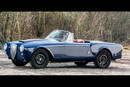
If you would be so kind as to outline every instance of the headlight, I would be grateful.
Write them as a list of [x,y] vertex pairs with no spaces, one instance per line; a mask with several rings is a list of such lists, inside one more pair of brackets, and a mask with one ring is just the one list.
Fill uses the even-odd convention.
[[22,44],[20,47],[20,52],[23,52],[24,50],[24,46]]
[[7,48],[7,44],[4,45],[4,50],[8,49]]

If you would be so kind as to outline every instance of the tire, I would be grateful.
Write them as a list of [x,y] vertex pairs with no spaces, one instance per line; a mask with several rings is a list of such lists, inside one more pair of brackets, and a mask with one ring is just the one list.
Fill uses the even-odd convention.
[[45,68],[48,64],[49,60],[49,56],[47,51],[43,49],[38,49],[37,51],[33,53],[32,58],[30,62],[30,63],[32,67],[37,69],[41,68]]
[[78,62],[73,62],[78,66],[84,66],[89,62],[85,61],[82,61]]
[[106,50],[102,50],[97,56],[96,61],[95,59],[94,63],[97,68],[108,68],[111,62],[111,54]]
[[18,61],[12,60],[12,63],[17,66],[23,66],[27,64],[27,62]]

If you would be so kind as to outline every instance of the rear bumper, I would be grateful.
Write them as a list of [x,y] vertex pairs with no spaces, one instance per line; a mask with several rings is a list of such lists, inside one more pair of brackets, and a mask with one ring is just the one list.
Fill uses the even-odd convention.
[[121,51],[117,52],[119,53],[113,54],[112,59],[121,59],[122,57],[122,49]]

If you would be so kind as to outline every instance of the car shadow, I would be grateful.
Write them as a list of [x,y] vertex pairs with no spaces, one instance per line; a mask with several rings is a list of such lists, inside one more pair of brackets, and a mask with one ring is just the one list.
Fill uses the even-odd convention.
[[19,70],[24,69],[35,69],[30,66],[15,66],[11,68],[16,69],[21,69]]
[[[103,68],[98,68],[94,66],[86,65],[88,66],[79,66],[81,67],[72,65],[70,66],[49,66],[43,69],[67,69],[65,68],[70,69],[93,69],[106,70],[112,70],[116,71],[121,70],[126,70],[126,69],[118,67],[110,67],[102,69]],[[31,69],[35,69],[33,67],[29,66],[16,66],[12,67],[13,69],[22,70]],[[37,70],[38,70],[38,69],[37,68]]]
[[81,66],[71,65],[67,66],[69,65],[65,66],[49,66],[46,68],[97,68],[94,66],[87,65],[85,66]]
[[[94,67],[96,66],[92,64],[85,65],[87,66],[83,66],[69,65],[62,65],[61,63],[61,66],[57,65],[53,64],[55,65],[51,65],[51,64],[47,66],[46,69],[52,69],[50,68],[55,69],[62,69],[60,68],[64,69],[67,68],[68,69],[72,69],[70,68],[75,69],[103,69],[101,68]],[[23,66],[15,66],[15,65],[11,68],[20,70],[27,69],[34,69],[30,64],[29,65]],[[118,70],[116,71],[121,70],[126,70],[124,68],[116,67],[111,66],[105,69],[110,70],[115,70],[113,71]]]
[[[81,68],[79,69],[84,68],[96,68],[96,67],[91,65],[81,66],[72,65],[68,65],[66,66],[47,66],[46,68],[50,69],[51,68],[60,68],[58,69],[63,68],[76,68],[74,69],[79,68]],[[15,69],[35,69],[33,67],[29,66],[15,66],[11,68]]]
[[15,66],[10,68],[20,71],[24,71],[28,72],[28,71],[32,70],[33,73],[35,69],[35,71],[44,70],[51,70],[52,68],[52,70],[56,69],[57,70],[61,70],[59,69],[64,70],[64,69],[67,70],[65,69],[69,70],[74,69],[87,70],[88,69],[89,70],[90,69],[95,70],[95,69],[99,71],[100,72],[106,72],[107,71],[111,73],[111,71],[117,72],[126,71],[127,72],[128,71],[129,73],[130,69],[128,69],[117,67],[110,66],[110,67],[104,69],[95,67],[94,65],[88,65],[79,67],[79,66],[74,65],[71,65],[67,66],[47,66],[46,68],[36,69],[32,68],[34,67],[28,66]]

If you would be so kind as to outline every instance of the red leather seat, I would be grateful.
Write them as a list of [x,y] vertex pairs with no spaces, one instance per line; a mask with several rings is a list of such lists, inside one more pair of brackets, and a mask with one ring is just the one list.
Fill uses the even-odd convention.
[[78,43],[85,43],[85,41],[81,39],[76,39],[78,40],[74,40],[73,42]]

